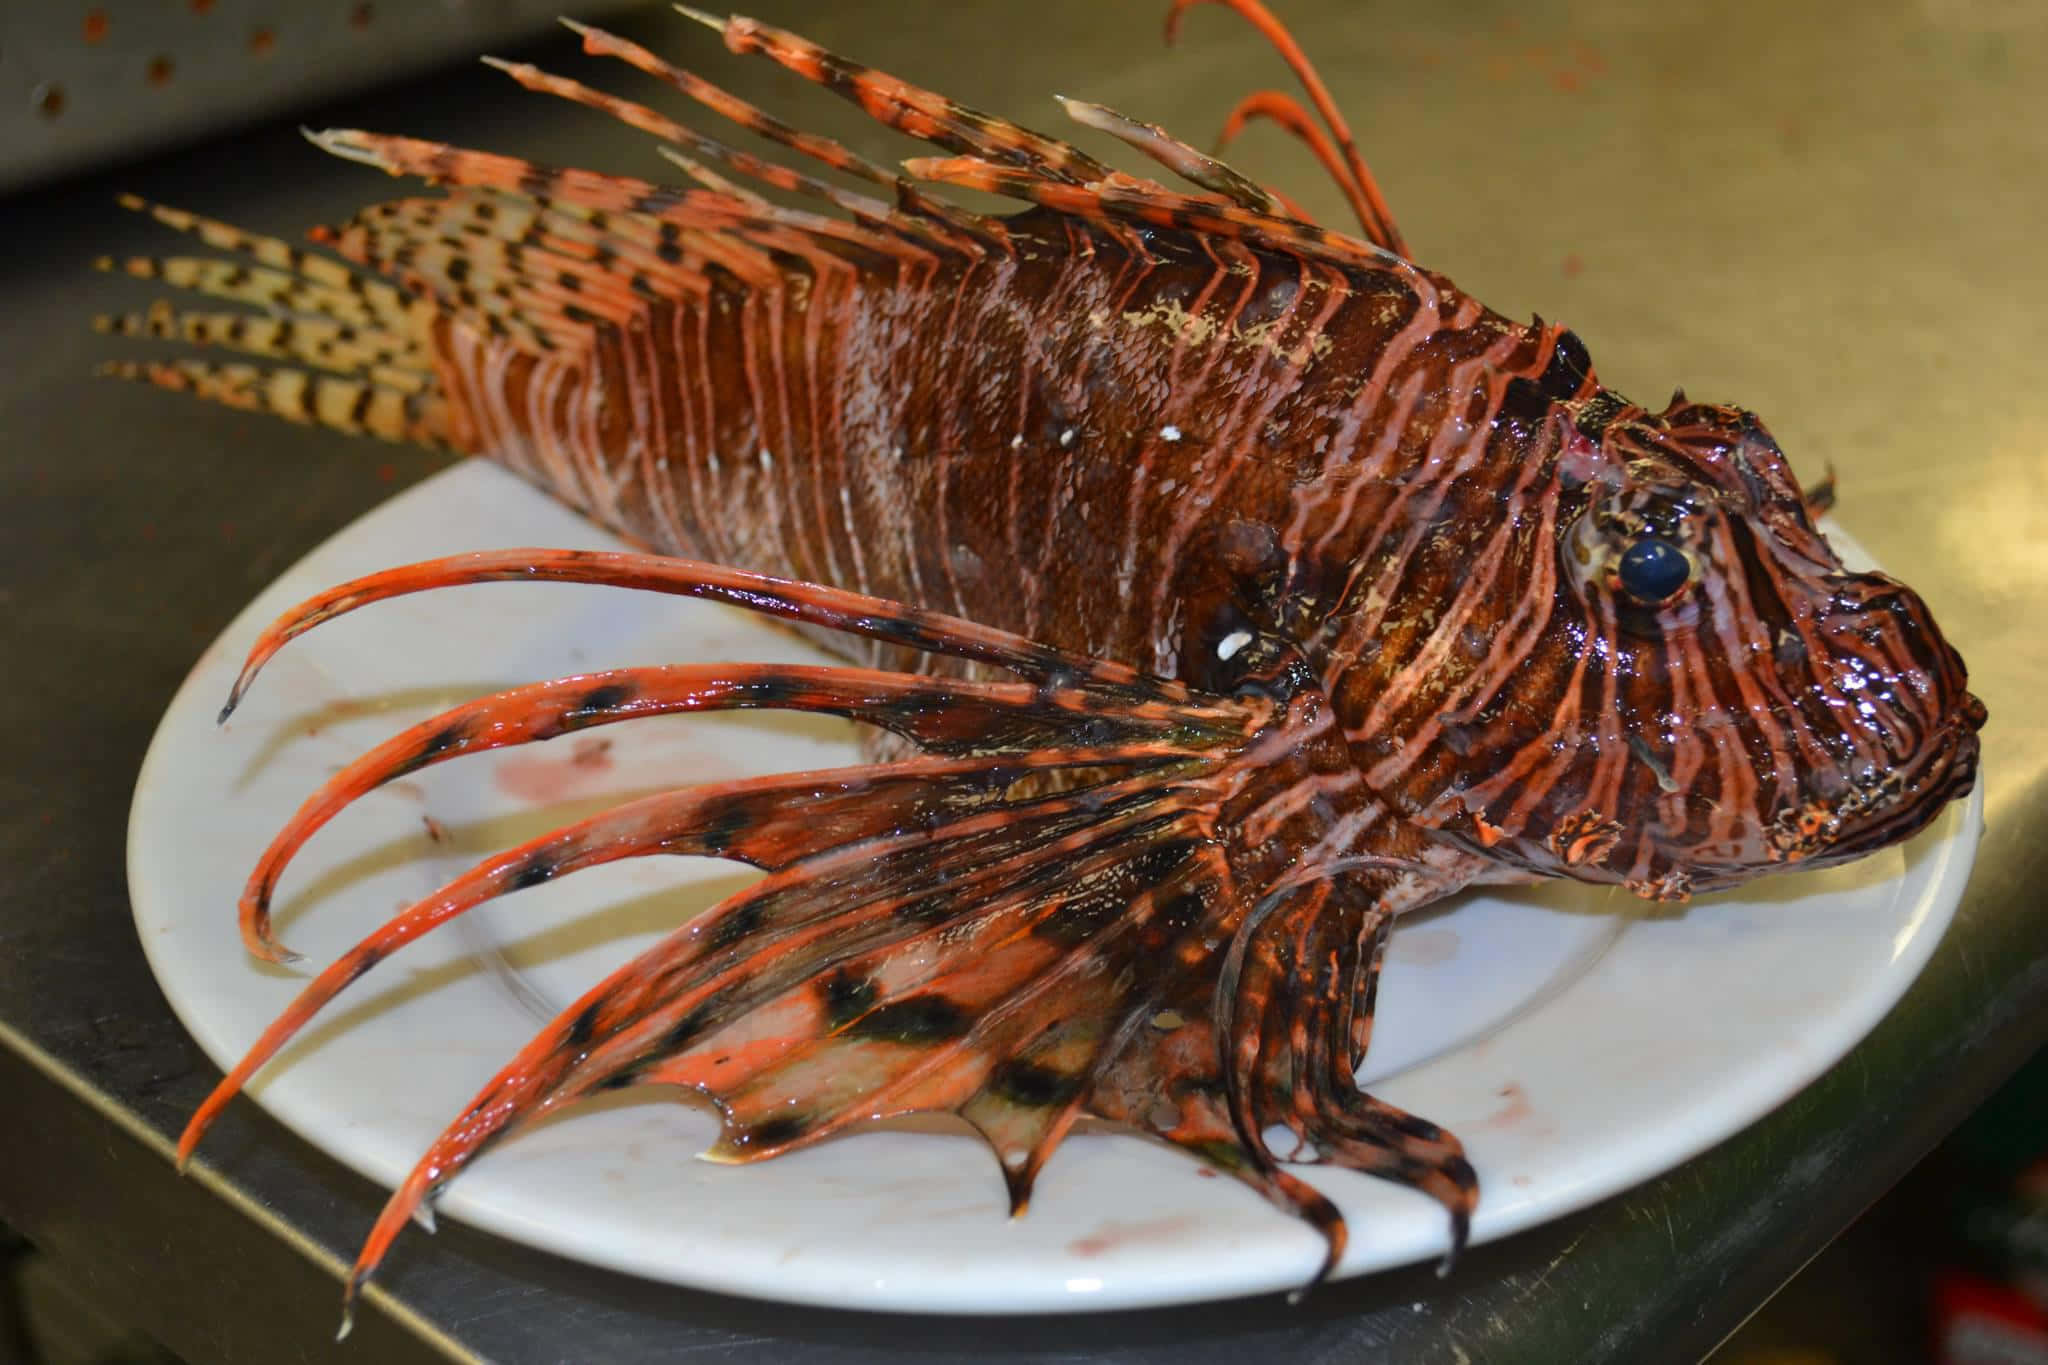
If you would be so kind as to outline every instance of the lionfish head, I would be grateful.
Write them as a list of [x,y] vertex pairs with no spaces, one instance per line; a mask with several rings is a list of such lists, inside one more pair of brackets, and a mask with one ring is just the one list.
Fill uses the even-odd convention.
[[[1560,613],[1612,674],[1603,716],[1580,713],[1577,756],[1543,815],[1543,849],[1566,874],[1625,881],[1641,895],[1667,899],[1730,885],[1787,864],[1824,865],[1854,858],[1911,836],[1974,783],[1984,706],[1967,688],[1966,669],[1917,594],[1888,575],[1850,571],[1815,527],[1807,501],[1778,447],[1751,413],[1675,400],[1663,413],[1617,420],[1579,451],[1581,509],[1561,535]],[[1566,452],[1566,486],[1578,482]]]

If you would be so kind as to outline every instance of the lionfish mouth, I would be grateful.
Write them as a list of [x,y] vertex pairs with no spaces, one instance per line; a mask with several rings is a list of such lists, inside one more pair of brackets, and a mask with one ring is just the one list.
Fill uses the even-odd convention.
[[1845,820],[1838,834],[1809,865],[1824,866],[1849,861],[1910,838],[1928,826],[1951,801],[1967,796],[1975,786],[1981,747],[1978,733],[1988,716],[1984,703],[1971,693],[1966,691],[1914,760],[1886,775],[1885,784],[1892,792],[1891,798]]

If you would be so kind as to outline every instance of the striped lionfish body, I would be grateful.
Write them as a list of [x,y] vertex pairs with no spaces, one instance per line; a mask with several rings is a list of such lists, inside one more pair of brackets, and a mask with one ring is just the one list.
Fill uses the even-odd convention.
[[[641,715],[754,705],[833,712],[875,727],[876,762],[854,769],[684,788],[605,812],[495,857],[389,922],[315,980],[194,1118],[182,1148],[308,1017],[388,953],[480,901],[617,857],[705,853],[755,864],[768,874],[595,987],[525,1047],[439,1140],[385,1210],[350,1292],[404,1224],[476,1155],[534,1115],[606,1087],[670,1083],[710,1094],[727,1122],[714,1156],[765,1158],[884,1114],[951,1109],[988,1136],[1020,1210],[1039,1167],[1083,1113],[1153,1132],[1314,1222],[1340,1257],[1343,1220],[1266,1145],[1277,1124],[1324,1160],[1417,1186],[1447,1206],[1456,1251],[1479,1189],[1456,1138],[1357,1089],[1391,919],[1474,882],[1569,877],[1670,900],[1779,868],[1837,862],[1908,836],[1972,784],[1982,708],[1919,598],[1894,580],[1844,569],[1772,439],[1747,412],[1678,400],[1654,414],[1603,388],[1572,333],[1502,318],[1411,260],[1318,80],[1257,0],[1224,0],[1280,44],[1332,132],[1269,91],[1232,117],[1274,116],[1312,141],[1358,211],[1367,241],[1316,228],[1292,204],[1152,127],[1090,104],[1067,107],[1195,184],[1182,194],[746,19],[709,20],[733,51],[764,55],[949,154],[885,169],[768,115],[631,42],[584,28],[585,42],[791,150],[878,187],[878,198],[721,145],[655,111],[521,65],[508,74],[654,133],[696,183],[682,189],[362,132],[320,134],[326,149],[444,187],[321,234],[354,268],[164,208],[157,217],[256,262],[134,261],[130,271],[269,306],[268,314],[151,314],[110,324],[297,360],[311,369],[185,363],[120,367],[138,378],[304,421],[489,454],[655,554],[502,551],[414,565],[343,585],[297,608],[259,640],[229,706],[276,648],[331,615],[400,593],[495,578],[599,582],[729,601],[833,640],[847,667],[669,666],[566,678],[467,704],[392,738],[316,793],[266,852],[241,903],[245,942],[277,961],[266,907],[292,853],[350,799],[421,765]],[[970,214],[931,196],[931,183],[995,190],[1031,206],[1007,219]],[[797,210],[728,176],[829,202]]]

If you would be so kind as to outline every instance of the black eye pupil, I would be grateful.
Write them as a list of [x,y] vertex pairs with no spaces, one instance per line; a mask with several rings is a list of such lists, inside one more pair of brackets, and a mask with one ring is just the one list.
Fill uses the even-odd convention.
[[1631,545],[1618,561],[1617,574],[1622,588],[1632,596],[1644,602],[1659,602],[1671,596],[1686,584],[1690,576],[1690,563],[1681,549],[1670,541],[1656,536],[1644,536]]

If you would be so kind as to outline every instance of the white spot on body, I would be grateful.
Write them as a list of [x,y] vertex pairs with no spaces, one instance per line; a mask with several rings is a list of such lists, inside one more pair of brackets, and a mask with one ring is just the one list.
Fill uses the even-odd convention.
[[1216,654],[1220,660],[1228,661],[1253,639],[1251,632],[1241,630],[1232,633],[1224,638],[1217,647]]
[[983,560],[972,548],[964,544],[956,544],[949,550],[949,561],[953,574],[962,583],[976,582],[982,577],[985,568]]
[[763,472],[772,471],[774,463],[774,457],[772,451],[764,447],[760,452],[759,459]]
[[1075,429],[1070,427],[1063,430],[1059,438],[1059,443],[1062,448],[1071,448],[1077,435]]
[[1020,434],[1012,436],[1009,447],[1013,450],[1019,450],[1025,445],[1025,438]]
[[1162,440],[1171,443],[1181,441],[1183,432],[1175,425],[1168,424],[1160,429],[1159,435]]

